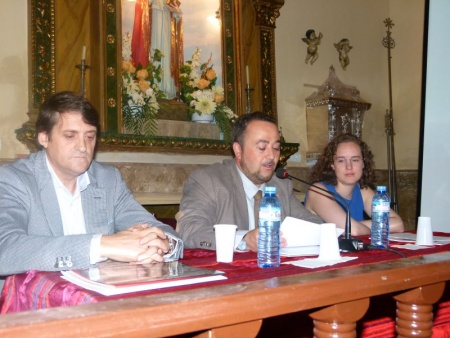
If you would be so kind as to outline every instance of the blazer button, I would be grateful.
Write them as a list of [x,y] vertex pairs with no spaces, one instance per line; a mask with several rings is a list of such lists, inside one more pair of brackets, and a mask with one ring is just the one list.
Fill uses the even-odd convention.
[[206,243],[207,248],[208,247],[211,247],[212,244],[208,242],[209,243]]

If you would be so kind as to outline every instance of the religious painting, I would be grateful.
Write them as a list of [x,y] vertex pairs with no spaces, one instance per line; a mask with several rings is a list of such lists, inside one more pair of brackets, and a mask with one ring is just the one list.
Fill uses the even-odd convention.
[[132,60],[136,68],[140,63],[143,68],[154,58],[160,59],[161,71],[161,80],[159,86],[167,99],[176,98],[176,89],[179,74],[177,64],[183,64],[199,57],[201,63],[208,62],[208,66],[213,66],[217,76],[217,83],[223,86],[222,79],[222,47],[219,11],[220,7],[220,0],[122,0],[122,58]]
[[[123,0],[121,4],[122,12],[121,28],[122,46],[122,111],[124,132],[132,134],[143,134],[150,137],[159,136],[187,136],[229,140],[231,135],[231,126],[237,115],[225,103],[225,90],[222,81],[222,37],[219,0],[191,0],[187,1],[173,0],[141,0],[129,1]],[[191,125],[187,125],[183,132],[173,131],[173,122],[163,122],[168,120],[191,121],[200,123],[217,124],[218,128],[203,128],[202,132],[190,133]]]

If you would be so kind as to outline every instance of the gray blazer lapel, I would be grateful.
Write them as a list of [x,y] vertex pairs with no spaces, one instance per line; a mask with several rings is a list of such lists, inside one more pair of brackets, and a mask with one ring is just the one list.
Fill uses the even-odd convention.
[[40,191],[40,197],[41,201],[49,201],[46,203],[41,203],[47,220],[48,225],[53,236],[63,236],[64,234],[62,220],[58,201],[52,180]]
[[51,175],[47,167],[45,153],[46,152],[42,151],[37,154],[35,161],[35,169],[36,180],[39,188],[40,196],[40,201],[36,202],[47,201],[47,203],[42,203],[42,205],[48,225],[53,236],[64,236],[62,220],[60,212],[59,205]]
[[245,223],[239,226],[239,230],[248,230],[248,222],[249,218],[246,197],[241,177],[240,176],[236,165],[234,160],[229,160],[233,163],[229,163],[230,169],[232,175],[233,183],[233,194],[235,209],[234,211],[236,220],[246,220]]

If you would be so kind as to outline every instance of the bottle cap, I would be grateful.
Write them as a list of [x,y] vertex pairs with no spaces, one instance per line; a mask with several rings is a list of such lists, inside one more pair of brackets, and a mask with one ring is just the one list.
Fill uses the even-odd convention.
[[276,187],[272,186],[266,186],[264,189],[265,193],[275,194],[277,190],[276,191]]
[[386,192],[386,186],[377,186],[377,191],[380,192]]

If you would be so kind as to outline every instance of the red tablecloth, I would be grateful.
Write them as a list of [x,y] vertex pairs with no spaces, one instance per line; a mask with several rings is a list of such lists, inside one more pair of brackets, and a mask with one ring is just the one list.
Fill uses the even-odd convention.
[[[354,253],[345,253],[344,256],[357,256],[358,259],[336,265],[314,269],[303,268],[283,263],[279,268],[265,269],[258,269],[256,262],[256,254],[252,252],[242,253],[235,253],[233,263],[216,263],[215,258],[215,252],[201,249],[188,249],[182,262],[194,266],[214,269],[224,271],[229,279],[225,280],[198,284],[113,296],[104,296],[92,291],[86,290],[63,279],[59,272],[46,272],[32,271],[8,277],[3,290],[0,301],[0,313],[5,313],[56,307],[61,306],[69,306],[92,303],[113,299],[133,297],[157,293],[173,292],[185,289],[198,288],[231,283],[235,283],[305,273],[328,270],[381,262],[403,258],[399,255],[389,251],[379,250],[361,251]],[[395,332],[395,312],[394,317],[386,316],[364,322],[361,328],[364,337],[388,337]],[[447,292],[448,297],[446,302],[441,302],[437,309],[435,323],[436,333],[443,328],[439,335],[433,337],[446,337],[446,326],[450,321],[450,292]],[[417,250],[394,249],[409,257],[424,255],[450,250],[450,244]],[[282,262],[298,260],[298,257],[282,257]],[[368,238],[363,238],[366,243]]]

